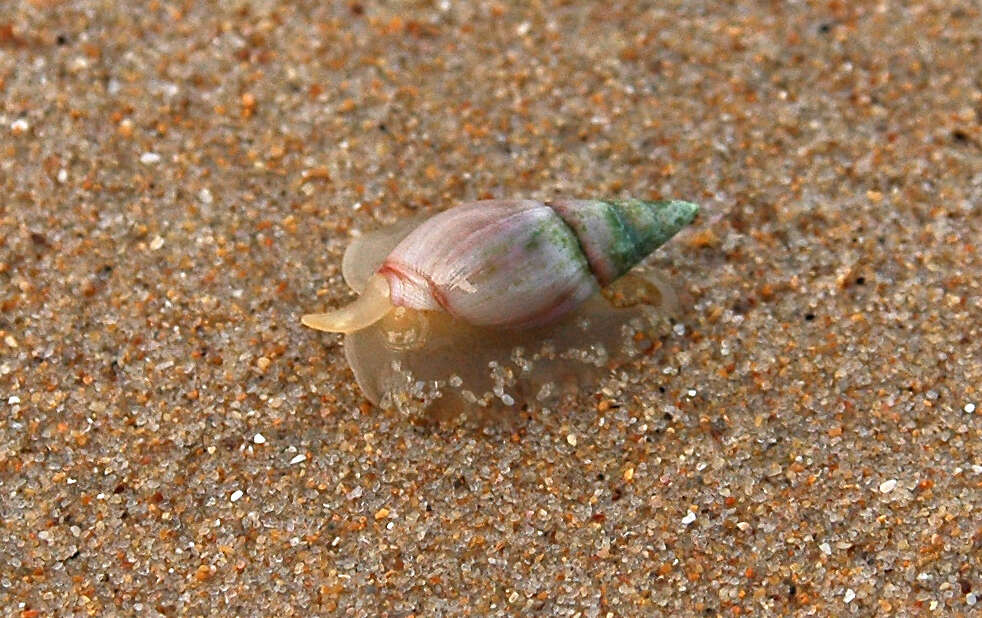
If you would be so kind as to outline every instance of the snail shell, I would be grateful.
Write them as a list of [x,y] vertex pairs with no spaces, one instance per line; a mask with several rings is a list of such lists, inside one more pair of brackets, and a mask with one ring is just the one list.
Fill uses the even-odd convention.
[[303,324],[319,330],[349,333],[364,329],[386,316],[395,306],[418,311],[438,311],[471,326],[512,329],[530,328],[555,322],[632,268],[691,221],[698,211],[697,205],[682,201],[623,200],[560,200],[545,202],[529,200],[485,200],[462,205],[428,218],[400,241],[368,280],[361,296],[352,304],[333,312],[302,316]]

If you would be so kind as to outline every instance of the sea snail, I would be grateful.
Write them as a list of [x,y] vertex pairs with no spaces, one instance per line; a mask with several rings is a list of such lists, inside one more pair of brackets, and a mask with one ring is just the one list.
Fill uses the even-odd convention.
[[623,199],[615,200],[496,200],[478,201],[452,208],[426,220],[399,241],[364,285],[364,291],[354,303],[329,313],[303,315],[302,324],[321,331],[350,333],[370,327],[397,307],[426,312],[442,312],[470,326],[501,329],[525,329],[552,324],[617,279],[691,222],[699,210],[697,205],[680,200],[656,201]]

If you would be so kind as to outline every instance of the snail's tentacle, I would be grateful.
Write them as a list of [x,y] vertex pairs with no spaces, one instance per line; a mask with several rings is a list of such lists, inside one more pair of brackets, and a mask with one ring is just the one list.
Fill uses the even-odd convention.
[[301,320],[304,325],[317,330],[341,333],[348,333],[362,329],[375,323],[389,313],[393,308],[389,296],[389,284],[383,276],[373,275],[366,283],[364,291],[354,302],[337,310],[325,313],[304,315]]

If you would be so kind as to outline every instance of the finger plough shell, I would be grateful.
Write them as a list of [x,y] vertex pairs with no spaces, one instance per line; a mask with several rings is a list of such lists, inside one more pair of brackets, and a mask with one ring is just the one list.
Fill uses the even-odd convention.
[[679,309],[673,290],[652,272],[633,268],[695,218],[699,208],[690,202],[626,200],[486,200],[458,206],[424,220],[398,224],[355,239],[346,252],[341,266],[347,283],[361,296],[352,304],[329,313],[304,315],[303,324],[319,330],[345,333],[345,352],[360,387],[373,403],[408,410],[439,409],[441,415],[530,404],[551,405],[565,393],[576,391],[614,365],[639,351],[654,326]]

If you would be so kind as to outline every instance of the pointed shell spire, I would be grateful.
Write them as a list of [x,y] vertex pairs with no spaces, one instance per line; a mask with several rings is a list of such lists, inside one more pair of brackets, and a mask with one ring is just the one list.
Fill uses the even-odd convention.
[[559,200],[547,202],[575,232],[600,286],[605,287],[632,268],[692,221],[698,211],[698,206],[688,202],[676,200],[664,201],[646,201],[634,199],[617,200]]

